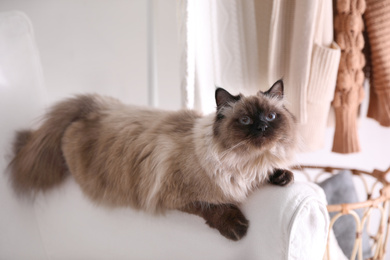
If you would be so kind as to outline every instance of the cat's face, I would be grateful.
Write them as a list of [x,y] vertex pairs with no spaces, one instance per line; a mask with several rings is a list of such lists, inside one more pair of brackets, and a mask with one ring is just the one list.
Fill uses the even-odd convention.
[[247,151],[250,149],[269,149],[273,146],[278,145],[286,145],[295,138],[295,122],[294,118],[288,110],[283,106],[283,83],[280,79],[267,92],[260,92],[256,95],[247,97],[242,95],[234,96],[223,89],[216,89],[216,95],[217,111],[214,126],[214,135],[223,149],[230,149],[238,151]]

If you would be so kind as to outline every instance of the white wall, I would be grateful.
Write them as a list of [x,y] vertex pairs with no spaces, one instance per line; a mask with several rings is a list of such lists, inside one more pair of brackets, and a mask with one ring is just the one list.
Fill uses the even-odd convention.
[[[35,30],[36,40],[40,52],[47,89],[51,100],[56,100],[71,94],[83,92],[95,92],[109,95],[122,99],[123,101],[139,105],[149,105],[150,94],[156,96],[155,103],[161,107],[175,109],[180,107],[178,46],[176,30],[176,0],[55,0],[1,0],[0,5],[0,11],[17,10],[25,12],[31,19]],[[153,81],[159,88],[158,93],[151,93],[151,85]],[[149,37],[153,37],[154,44],[150,44]],[[150,50],[154,50],[154,56],[150,56]],[[150,68],[154,69],[152,76]]]

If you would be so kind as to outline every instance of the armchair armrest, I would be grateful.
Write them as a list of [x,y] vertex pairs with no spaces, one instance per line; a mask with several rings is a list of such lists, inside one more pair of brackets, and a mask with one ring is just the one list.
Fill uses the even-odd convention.
[[217,230],[209,228],[200,217],[176,211],[172,211],[162,216],[154,216],[128,208],[110,209],[93,205],[88,199],[84,197],[79,186],[70,178],[67,183],[58,189],[37,197],[35,201],[35,210],[42,239],[48,255],[55,259],[225,259],[262,259],[266,260],[291,259],[322,259],[325,249],[329,222],[323,193],[316,185],[309,183],[296,183],[287,187],[282,187],[266,185],[251,195],[246,203],[241,207],[249,220],[250,224],[247,236],[237,242],[230,241],[219,234]]

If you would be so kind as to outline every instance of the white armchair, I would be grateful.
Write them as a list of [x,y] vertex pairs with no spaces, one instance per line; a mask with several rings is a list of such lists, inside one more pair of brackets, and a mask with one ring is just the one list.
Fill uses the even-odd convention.
[[18,198],[13,192],[7,178],[6,172],[13,135],[16,130],[29,127],[44,110],[47,102],[38,52],[34,40],[31,23],[24,14],[17,12],[0,14],[0,186],[0,259],[40,259],[173,259],[262,259],[266,260],[291,259],[305,260],[322,259],[325,249],[329,223],[324,194],[318,186],[308,183],[296,183],[287,187],[266,185],[250,196],[242,206],[242,210],[250,222],[248,235],[236,243],[226,239],[215,230],[208,227],[200,217],[176,211],[170,212],[163,216],[153,216],[127,208],[110,209],[96,206],[83,196],[80,189],[71,177],[60,187],[43,194],[38,194],[33,200]]

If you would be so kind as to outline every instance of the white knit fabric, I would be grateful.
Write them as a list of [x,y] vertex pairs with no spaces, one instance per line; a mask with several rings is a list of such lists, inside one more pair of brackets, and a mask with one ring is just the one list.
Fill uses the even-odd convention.
[[332,1],[320,0],[306,0],[298,1],[274,0],[270,25],[269,60],[269,72],[268,77],[271,82],[283,76],[285,83],[285,91],[287,102],[286,106],[296,116],[300,126],[300,132],[303,138],[304,150],[315,150],[323,147],[324,134],[331,102],[333,98],[340,55],[340,48],[333,41],[333,14]]

